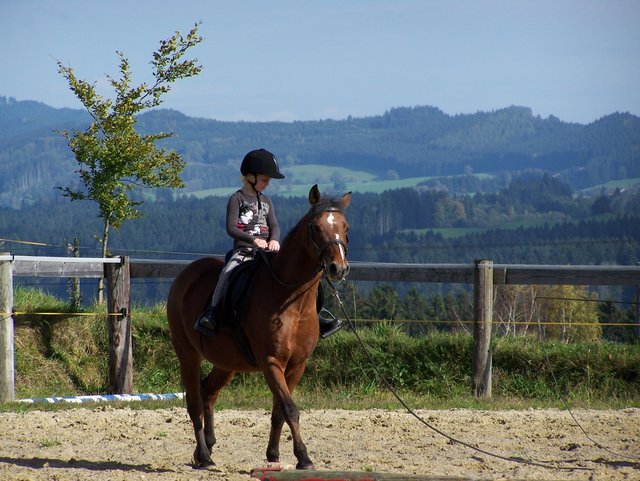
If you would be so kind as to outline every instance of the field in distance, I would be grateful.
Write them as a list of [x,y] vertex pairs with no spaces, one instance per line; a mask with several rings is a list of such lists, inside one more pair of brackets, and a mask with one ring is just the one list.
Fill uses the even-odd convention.
[[[438,177],[427,176],[406,178],[380,179],[368,172],[348,169],[342,167],[308,164],[289,166],[283,170],[290,182],[283,185],[273,182],[269,187],[269,194],[274,195],[297,197],[306,197],[312,184],[317,184],[322,192],[333,192],[342,193],[347,191],[363,193],[374,193],[378,194],[390,190],[418,186],[423,183]],[[192,195],[198,198],[210,196],[228,196],[240,187],[239,183],[237,186],[224,187],[187,192],[180,195]],[[481,178],[488,178],[493,176],[487,174],[473,174]]]

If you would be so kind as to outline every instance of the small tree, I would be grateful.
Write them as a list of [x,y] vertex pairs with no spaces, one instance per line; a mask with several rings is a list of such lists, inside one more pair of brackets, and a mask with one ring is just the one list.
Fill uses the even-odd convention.
[[602,336],[602,329],[598,319],[598,310],[594,294],[589,292],[587,288],[583,286],[559,285],[561,286],[540,286],[538,290],[537,302],[539,309],[537,313],[540,329],[546,338],[557,339],[564,343],[579,341],[593,341],[600,340]]
[[[204,40],[197,34],[198,22],[185,38],[178,31],[170,38],[160,42],[160,47],[153,55],[152,61],[154,81],[150,84],[144,83],[132,87],[129,63],[122,52],[116,52],[120,59],[120,79],[107,76],[109,83],[115,90],[115,100],[104,98],[96,93],[96,85],[77,78],[73,69],[58,62],[59,71],[67,80],[71,89],[92,117],[91,125],[84,131],[60,132],[66,139],[80,167],[77,171],[84,187],[79,190],[70,187],[58,188],[72,200],[93,200],[98,204],[100,216],[104,222],[101,240],[103,258],[108,252],[109,227],[119,228],[124,220],[140,218],[141,212],[135,208],[143,202],[133,200],[130,196],[132,190],[137,187],[152,188],[166,187],[179,188],[185,187],[180,177],[185,165],[178,153],[157,148],[155,142],[170,137],[173,133],[164,133],[141,135],[135,129],[137,114],[161,104],[163,95],[169,92],[172,83],[179,79],[198,75],[202,68],[196,60],[182,60],[187,50]],[[99,303],[102,299],[102,282],[99,288]]]

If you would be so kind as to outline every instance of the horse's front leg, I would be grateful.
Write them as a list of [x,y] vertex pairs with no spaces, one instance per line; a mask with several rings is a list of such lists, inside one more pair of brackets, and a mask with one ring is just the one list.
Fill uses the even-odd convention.
[[297,384],[304,370],[304,365],[287,373],[286,379],[282,368],[272,363],[265,371],[265,377],[273,395],[273,404],[270,436],[267,451],[267,459],[271,462],[279,462],[279,443],[283,422],[286,421],[291,431],[293,443],[293,451],[298,461],[296,467],[298,469],[313,469],[314,465],[308,456],[307,449],[302,439],[299,426],[299,411],[291,396],[291,392]]
[[279,463],[279,451],[280,439],[283,425],[285,420],[279,407],[278,401],[274,397],[271,414],[271,424],[268,447],[266,452],[267,460],[268,462]]

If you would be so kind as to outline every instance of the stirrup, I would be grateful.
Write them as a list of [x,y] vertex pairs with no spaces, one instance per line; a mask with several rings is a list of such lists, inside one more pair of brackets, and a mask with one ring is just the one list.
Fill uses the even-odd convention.
[[338,318],[333,315],[330,311],[323,307],[318,313],[320,328],[320,338],[325,339],[338,331],[342,328],[342,321]]

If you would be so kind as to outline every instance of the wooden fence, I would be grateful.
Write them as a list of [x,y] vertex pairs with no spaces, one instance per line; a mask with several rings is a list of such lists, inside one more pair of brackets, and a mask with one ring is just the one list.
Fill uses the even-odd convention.
[[[132,360],[130,304],[130,278],[173,278],[192,261],[131,259],[127,257],[107,258],[79,258],[22,256],[0,253],[0,403],[15,400],[14,371],[13,276],[37,277],[107,278],[107,304],[109,323],[109,377],[110,389],[113,393],[130,394],[132,387]],[[498,285],[516,284],[527,285],[598,285],[640,286],[640,266],[584,266],[496,264],[490,260],[478,260],[468,264],[428,264],[351,262],[350,280],[357,281],[454,283],[474,284],[474,332],[472,390],[475,397],[491,397],[491,352],[490,347],[493,313],[494,288]]]

